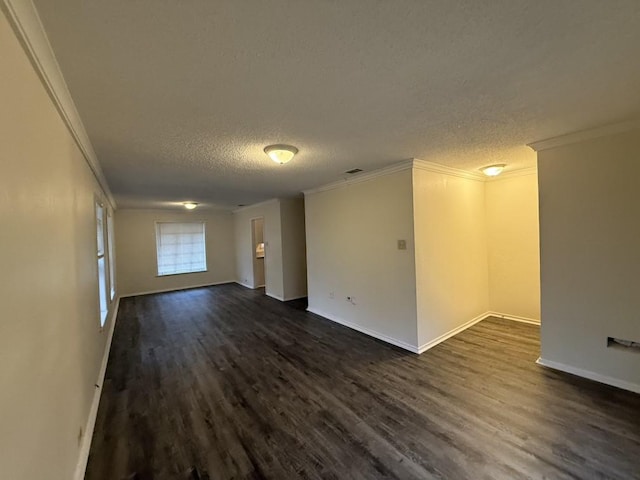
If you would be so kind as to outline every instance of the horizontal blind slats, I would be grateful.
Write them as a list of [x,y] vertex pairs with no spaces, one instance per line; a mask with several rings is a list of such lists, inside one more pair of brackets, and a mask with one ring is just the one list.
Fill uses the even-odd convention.
[[163,275],[198,272],[206,270],[206,252],[204,223],[200,222],[190,223],[156,223],[157,251],[158,275]]

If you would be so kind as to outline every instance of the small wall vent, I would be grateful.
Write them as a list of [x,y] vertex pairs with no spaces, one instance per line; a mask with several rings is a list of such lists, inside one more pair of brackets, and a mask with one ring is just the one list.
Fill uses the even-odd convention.
[[363,170],[359,168],[356,168],[349,170],[344,173],[348,174],[355,174],[363,171]]
[[613,348],[621,350],[640,353],[640,342],[639,342],[611,337],[607,337],[607,346]]

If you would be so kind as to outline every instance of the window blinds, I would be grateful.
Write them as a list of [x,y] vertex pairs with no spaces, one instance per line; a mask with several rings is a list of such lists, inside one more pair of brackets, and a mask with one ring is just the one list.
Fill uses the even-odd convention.
[[159,276],[166,275],[206,271],[205,226],[203,222],[192,223],[156,223],[157,260]]

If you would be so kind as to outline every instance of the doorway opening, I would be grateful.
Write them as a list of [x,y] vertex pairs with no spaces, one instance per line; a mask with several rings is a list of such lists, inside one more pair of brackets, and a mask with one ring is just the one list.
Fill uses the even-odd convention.
[[266,251],[264,237],[264,218],[262,217],[251,219],[252,239],[252,248],[253,270],[254,288],[264,287],[266,282],[265,259]]

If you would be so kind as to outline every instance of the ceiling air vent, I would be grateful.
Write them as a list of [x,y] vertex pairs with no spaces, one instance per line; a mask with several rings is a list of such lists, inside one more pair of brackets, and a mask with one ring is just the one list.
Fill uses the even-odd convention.
[[358,168],[354,168],[354,169],[349,170],[344,173],[348,174],[355,174],[363,171],[363,170]]

